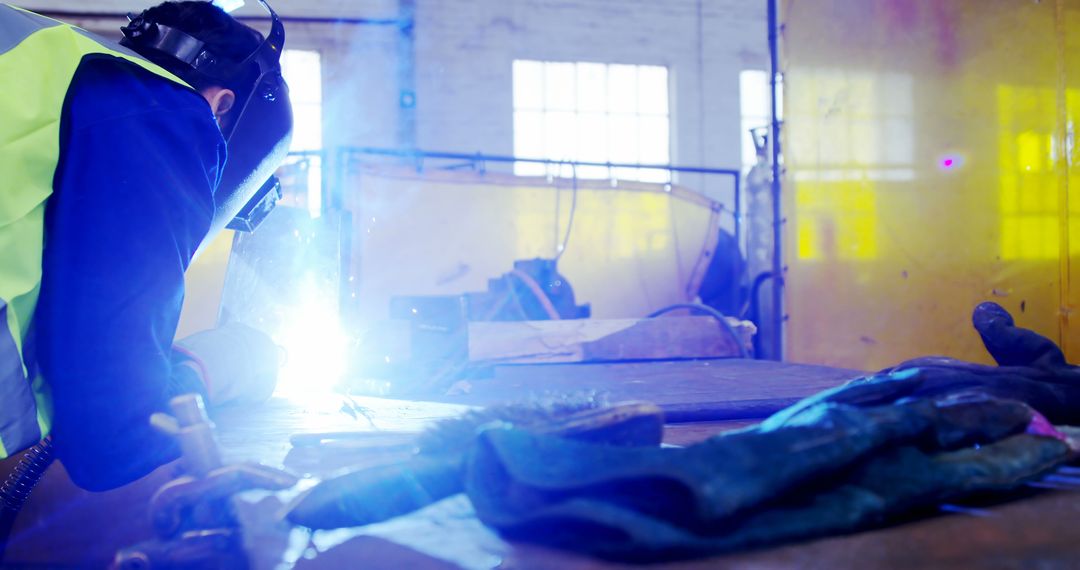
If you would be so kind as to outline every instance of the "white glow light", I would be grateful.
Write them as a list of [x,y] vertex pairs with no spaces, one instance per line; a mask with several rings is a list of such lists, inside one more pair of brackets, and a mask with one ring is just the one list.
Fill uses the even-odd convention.
[[332,299],[318,291],[314,284],[309,282],[303,287],[299,302],[292,308],[274,338],[275,342],[286,351],[286,360],[280,371],[278,387],[275,394],[289,398],[331,393],[339,385],[344,373],[348,340],[342,329],[339,316]]

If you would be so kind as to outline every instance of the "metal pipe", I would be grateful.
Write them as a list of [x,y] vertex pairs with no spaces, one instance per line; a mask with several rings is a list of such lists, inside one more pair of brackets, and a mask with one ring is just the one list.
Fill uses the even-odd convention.
[[342,150],[351,153],[417,159],[441,159],[509,163],[536,163],[550,165],[570,165],[578,167],[585,166],[611,168],[638,168],[671,171],[672,172],[713,174],[732,176],[737,179],[741,175],[741,171],[737,169],[679,166],[654,164],[645,164],[574,161],[518,157],[501,155],[489,155],[478,153],[470,154],[402,149],[393,149],[362,147],[349,147]]
[[778,0],[768,0],[768,32],[770,67],[770,103],[771,125],[770,133],[771,153],[771,184],[773,219],[773,282],[772,297],[774,334],[772,340],[773,356],[779,361],[784,361],[784,326],[785,320],[783,304],[783,292],[785,281],[782,260],[782,228],[780,162],[780,121],[778,115],[778,89],[777,80],[780,73],[778,66]]
[[[318,24],[343,24],[406,27],[411,26],[413,22],[396,18],[353,18],[281,16],[281,21],[289,23]],[[126,13],[112,12],[95,12],[60,10],[44,10],[36,12],[49,18],[60,19],[127,19]],[[236,16],[236,19],[242,21],[269,22],[271,18],[263,16]]]
[[416,9],[415,0],[398,0],[399,20],[409,24],[399,27],[397,47],[398,56],[397,77],[399,92],[397,144],[402,147],[415,149],[417,136],[416,115],[416,58],[415,35],[415,15]]

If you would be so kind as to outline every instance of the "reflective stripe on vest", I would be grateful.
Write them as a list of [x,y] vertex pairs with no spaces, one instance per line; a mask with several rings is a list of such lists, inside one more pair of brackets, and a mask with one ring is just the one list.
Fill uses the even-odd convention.
[[51,191],[60,153],[60,124],[66,96],[79,65],[87,55],[111,56],[129,62],[176,83],[191,88],[180,79],[122,47],[72,26],[0,3],[0,253],[0,326],[0,351],[0,457],[6,457],[34,444],[50,431],[52,410],[47,383],[39,376],[30,350],[24,350],[24,344],[30,344],[30,321],[34,313],[40,287],[45,205]]
[[59,22],[32,13],[14,9],[9,6],[0,4],[0,56],[16,46],[32,33],[38,30],[59,25]]

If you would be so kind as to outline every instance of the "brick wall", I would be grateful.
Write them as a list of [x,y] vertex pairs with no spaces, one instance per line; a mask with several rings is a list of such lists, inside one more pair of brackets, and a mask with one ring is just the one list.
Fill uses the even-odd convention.
[[[504,154],[513,153],[511,61],[525,59],[664,65],[671,70],[672,158],[676,164],[733,167],[740,165],[739,72],[743,69],[766,67],[765,0],[416,0],[415,56],[416,142],[421,149]],[[399,35],[393,27],[346,25],[292,24],[289,31],[289,46],[323,51],[327,145],[385,146],[399,146]],[[274,0],[275,8],[284,15],[387,18],[397,15],[396,0]],[[96,0],[91,3],[54,0],[22,0],[27,8],[121,12],[137,9],[147,3],[136,0]],[[683,176],[680,182],[730,204],[729,183]],[[93,29],[115,29],[116,22],[78,22]],[[255,1],[249,0],[239,14],[259,14]]]

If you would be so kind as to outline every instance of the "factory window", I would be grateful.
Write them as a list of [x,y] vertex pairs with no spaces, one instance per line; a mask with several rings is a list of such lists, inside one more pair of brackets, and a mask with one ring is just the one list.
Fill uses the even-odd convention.
[[[294,116],[294,129],[290,151],[323,151],[322,88],[322,76],[321,55],[318,51],[286,49],[281,58],[282,73],[288,83]],[[314,218],[321,213],[322,161],[318,155],[297,159],[282,181],[287,181],[291,173],[297,180],[293,188],[304,188],[304,192],[286,192],[285,204],[307,208]]]
[[802,128],[792,131],[788,151],[799,156],[800,170],[796,175],[821,180],[908,181],[914,180],[914,137],[913,80],[909,75],[889,73],[880,74],[847,72],[836,70],[811,70],[800,75],[800,88],[789,93],[789,119],[800,121]]
[[[1060,203],[1059,174],[1055,168],[1060,152],[1053,135],[1055,117],[1058,112],[1057,90],[1051,88],[1002,86],[998,86],[1000,169],[999,209],[1001,217],[1001,254],[1003,259],[1035,259],[1050,260],[1059,258],[1061,238],[1061,218],[1070,214],[1070,220],[1080,220],[1080,200],[1068,200],[1070,212],[1066,212]],[[1080,113],[1080,91],[1069,89],[1066,93],[1067,116],[1074,117]],[[1080,249],[1076,239],[1080,236],[1075,223],[1070,223],[1070,251],[1075,255]],[[1070,121],[1066,126],[1070,146],[1073,127]],[[1067,147],[1065,155],[1070,157],[1076,150]]]
[[[587,162],[637,164],[667,164],[671,163],[668,71],[666,67],[656,66],[518,60],[513,63],[514,123],[514,152],[518,157]],[[670,173],[665,170],[595,167],[578,167],[577,176],[585,178],[607,178],[662,182],[670,181]],[[571,168],[531,163],[516,163],[515,173],[522,176],[571,175]]]
[[914,137],[913,80],[909,75],[890,73],[878,74],[824,69],[803,71],[798,78],[800,89],[788,92],[785,120],[800,123],[800,128],[791,130],[786,152],[791,159],[787,169],[795,183],[797,254],[799,260],[820,260],[824,259],[867,260],[878,256],[878,195],[888,183],[909,182],[914,179]]

